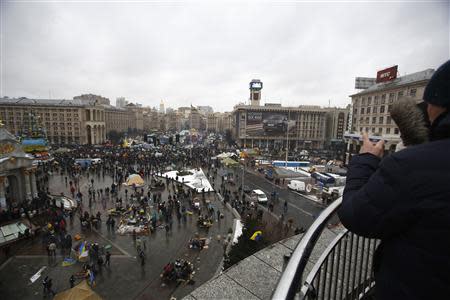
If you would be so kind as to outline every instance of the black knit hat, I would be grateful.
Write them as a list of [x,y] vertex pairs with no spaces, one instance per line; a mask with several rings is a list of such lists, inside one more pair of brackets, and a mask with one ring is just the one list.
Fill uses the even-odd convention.
[[431,78],[426,87],[423,96],[423,100],[428,103],[443,107],[450,108],[450,60],[449,60],[438,68]]

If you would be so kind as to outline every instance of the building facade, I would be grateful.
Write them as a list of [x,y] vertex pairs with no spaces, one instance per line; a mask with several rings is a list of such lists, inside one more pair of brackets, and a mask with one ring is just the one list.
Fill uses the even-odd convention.
[[0,98],[0,117],[8,131],[17,136],[23,135],[23,129],[29,126],[26,122],[30,113],[35,115],[40,125],[46,134],[48,141],[53,144],[96,144],[103,143],[106,138],[106,127],[105,108],[98,101],[78,99],[72,100],[60,100],[17,98]]
[[271,149],[281,149],[289,145],[289,149],[323,149],[326,138],[326,119],[327,111],[317,106],[282,107],[280,104],[266,104],[263,106],[241,104],[234,107],[233,115],[234,123],[234,128],[233,132],[236,140],[241,147],[255,147]]
[[126,132],[133,127],[134,123],[133,118],[133,112],[124,108],[120,108],[112,106],[105,106],[105,114],[106,120],[105,118],[106,130],[107,134],[112,131],[116,131],[120,133]]
[[206,128],[208,132],[212,132],[216,133],[225,134],[226,131],[232,129],[233,120],[232,113],[228,112],[223,113],[217,112],[213,113],[206,116],[206,124],[207,124]]
[[344,137],[344,134],[347,129],[348,120],[349,116],[350,105],[348,105],[347,108],[336,108],[338,107],[330,108],[326,108],[327,112],[326,117],[326,137],[327,141],[343,141]]

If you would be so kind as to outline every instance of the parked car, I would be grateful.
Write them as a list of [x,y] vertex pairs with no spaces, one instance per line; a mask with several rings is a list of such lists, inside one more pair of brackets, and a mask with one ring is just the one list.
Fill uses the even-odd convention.
[[258,189],[251,191],[251,199],[258,202],[263,204],[268,202],[268,199],[265,193],[262,191]]
[[290,189],[299,192],[304,192],[306,187],[305,183],[301,181],[295,180],[291,180],[291,182],[286,186]]

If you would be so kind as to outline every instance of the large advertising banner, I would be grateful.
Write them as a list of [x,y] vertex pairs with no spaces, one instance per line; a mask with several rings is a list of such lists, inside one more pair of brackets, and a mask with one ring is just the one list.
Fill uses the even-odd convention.
[[247,114],[247,128],[246,132],[247,136],[259,137],[266,136],[276,136],[285,137],[288,129],[290,132],[294,132],[296,123],[293,112],[289,114],[289,120],[288,117],[288,113],[278,112],[270,112],[248,111]]
[[385,82],[393,80],[397,78],[398,67],[396,64],[395,66],[388,68],[385,69],[377,72],[376,83]]

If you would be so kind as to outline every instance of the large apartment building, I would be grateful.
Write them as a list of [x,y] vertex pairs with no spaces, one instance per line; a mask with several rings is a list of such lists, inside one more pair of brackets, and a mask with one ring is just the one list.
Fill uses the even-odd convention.
[[222,112],[214,112],[216,113],[211,113],[206,116],[206,130],[209,132],[220,133],[224,133],[228,130],[232,130],[233,118],[233,117],[232,113],[228,112],[220,113]]
[[320,149],[324,147],[326,139],[326,124],[327,110],[317,106],[282,107],[281,105],[268,103],[263,106],[249,105],[236,105],[233,112],[235,124],[235,137],[240,145],[244,147],[275,148],[285,148],[288,143],[290,149]]
[[399,134],[397,126],[391,119],[389,115],[390,109],[393,103],[403,96],[408,96],[416,99],[421,103],[425,87],[435,71],[431,68],[423,71],[399,77],[392,81],[376,84],[358,93],[351,95],[352,107],[352,123],[351,132],[358,132],[367,131],[373,134],[388,135]]
[[6,98],[0,98],[0,118],[5,125],[8,131],[18,136],[24,134],[24,130],[30,126],[27,122],[32,119],[28,114],[34,114],[39,124],[45,132],[50,143],[57,144],[96,144],[104,142],[106,138],[106,121],[104,105],[100,104],[99,101],[82,99],[66,100],[15,98]]
[[233,132],[238,144],[244,147],[255,147],[271,149],[279,149],[284,148],[288,145],[290,149],[322,149],[328,146],[331,140],[342,140],[348,117],[348,108],[323,108],[319,106],[309,105],[303,105],[296,107],[284,107],[280,104],[271,103],[267,103],[262,106],[260,105],[263,83],[258,79],[254,79],[249,83],[250,94],[249,101],[249,105],[241,104],[235,106],[233,113],[234,128]]
[[134,113],[126,108],[121,108],[109,105],[105,107],[105,112],[106,120],[105,118],[106,128],[106,132],[108,133],[111,131],[116,131],[120,133],[122,132],[126,132],[130,129],[135,125],[133,118]]
[[[410,74],[384,82],[377,83],[357,93],[350,96],[352,103],[351,114],[349,128],[350,133],[358,133],[366,131],[373,135],[382,135],[389,141],[385,147],[393,151],[400,140],[400,132],[395,122],[391,119],[390,112],[392,105],[403,96],[407,96],[416,99],[417,103],[422,102],[424,90],[429,80],[434,73],[434,69],[426,69],[426,70]],[[354,140],[349,139],[348,144],[348,153],[357,153],[359,150],[359,142]]]

